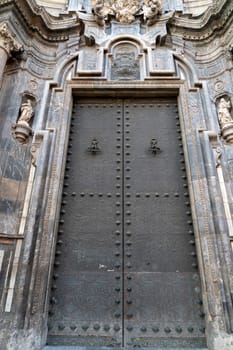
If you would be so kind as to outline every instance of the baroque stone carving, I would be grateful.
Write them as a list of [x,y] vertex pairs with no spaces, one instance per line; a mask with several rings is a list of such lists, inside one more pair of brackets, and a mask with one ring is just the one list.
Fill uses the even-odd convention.
[[155,23],[158,16],[162,14],[162,4],[160,0],[145,0],[142,9],[143,9],[143,13],[144,21],[146,21],[148,25],[151,25]]
[[28,137],[32,134],[32,130],[29,124],[34,114],[34,109],[33,111],[32,103],[30,99],[27,99],[27,101],[23,103],[22,102],[21,109],[20,108],[21,113],[17,122],[15,125],[13,125],[15,139],[21,144],[27,143]]
[[233,144],[233,120],[231,114],[231,110],[232,106],[231,105],[231,101],[229,100],[225,97],[221,97],[218,103],[217,110],[218,108],[218,118],[221,129],[221,132],[223,137],[228,143]]
[[140,78],[140,70],[139,61],[137,58],[137,53],[133,45],[125,44],[123,44],[118,46],[115,50],[112,63],[111,72],[111,79],[114,80],[122,81],[139,80]]
[[21,114],[19,118],[18,122],[23,122],[21,121],[29,123],[32,118],[34,113],[33,110],[32,105],[30,100],[28,98],[27,102],[23,103],[21,106]]
[[156,20],[158,15],[162,14],[162,7],[161,0],[146,0],[142,2],[138,0],[111,0],[108,2],[105,0],[95,0],[93,8],[93,12],[95,15],[97,23],[103,26],[109,15],[114,16],[117,21],[121,23],[129,24],[135,21],[137,15],[143,15],[145,21],[150,25],[154,24]]
[[103,26],[108,15],[108,9],[104,4],[104,0],[96,0],[95,4],[93,8],[93,12],[95,15],[96,21],[99,25]]
[[11,33],[10,32],[7,23],[4,22],[0,27],[0,47],[4,49],[7,53],[9,57],[13,51],[19,51],[22,49],[22,45],[21,45],[16,41],[15,36]]
[[139,6],[139,2],[136,0],[129,1],[125,0],[117,0],[116,2],[115,0],[110,8],[110,9],[113,13],[113,15],[115,15],[117,21],[121,23],[125,23],[129,24],[133,22],[136,18],[135,17],[137,13],[138,13],[140,8]]

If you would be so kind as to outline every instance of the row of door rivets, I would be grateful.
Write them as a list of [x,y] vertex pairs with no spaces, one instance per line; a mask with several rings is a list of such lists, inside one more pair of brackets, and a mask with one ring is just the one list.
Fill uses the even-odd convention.
[[[181,129],[180,124],[179,115],[177,115],[176,117],[177,123],[176,121],[177,133],[179,134],[181,133]],[[181,169],[180,170],[186,174],[182,175],[181,174],[181,178],[184,180],[187,180],[186,171],[185,167],[181,167]],[[184,156],[183,145],[184,144],[180,143],[178,145],[181,150],[179,151],[179,155]],[[192,267],[196,269],[198,267],[197,262],[193,262],[195,263],[192,263]],[[191,256],[196,259],[196,253],[194,250],[192,253],[191,251]],[[193,240],[189,241],[189,244],[195,246],[195,242],[196,241]],[[180,160],[180,163],[183,164],[185,163],[185,160],[183,156]],[[183,183],[183,188],[188,188],[188,184],[187,183]],[[186,215],[189,216],[191,216],[191,212],[190,211],[186,211]],[[192,221],[190,220],[186,222],[188,225],[192,225]],[[189,195],[187,192],[183,194],[185,197],[189,197]],[[185,202],[186,207],[187,206],[190,206],[190,202]],[[182,136],[180,135],[178,136],[178,140],[182,140]],[[190,230],[189,232],[192,236],[193,234],[193,230]],[[178,111],[176,112],[178,113]]]
[[[57,329],[60,331],[63,331],[69,329],[76,332],[79,330],[86,332],[91,329],[97,332],[103,330],[108,333],[111,329],[110,325],[107,324],[102,326],[102,328],[100,324],[95,324],[92,326],[86,324],[80,327],[74,324],[68,325],[70,326],[65,326],[65,325],[61,323],[57,325]],[[119,332],[121,329],[122,328],[118,325],[114,325],[113,328],[113,329],[115,332]],[[49,331],[50,330],[54,328],[51,324],[48,324]]]
[[[132,105],[134,109],[135,108],[148,108],[148,107],[152,108],[156,107],[161,108],[159,107],[166,106],[168,108],[175,108],[173,107],[177,105],[173,105],[172,103],[166,104],[160,104],[162,103],[156,104],[158,103],[152,104],[143,104],[137,103],[139,104],[134,104]],[[130,107],[127,104],[126,108]]]
[[[178,114],[176,118],[177,120],[176,124],[177,128],[177,133],[180,134],[181,132],[180,124],[179,119],[179,117]],[[179,169],[186,174],[181,175],[182,180],[187,180],[186,171],[185,166],[183,166]],[[179,151],[179,155],[184,156],[183,146],[182,143],[179,143],[179,147],[182,149]],[[185,164],[185,160],[184,157],[180,158],[180,164]],[[190,253],[191,256],[196,259],[196,252],[194,251]],[[195,246],[195,242],[196,241],[192,240],[188,242],[190,245]],[[203,318],[205,316],[204,315],[203,311],[199,311],[199,316]],[[192,267],[196,269],[198,266],[196,262],[194,262],[193,264],[192,262]],[[199,278],[197,274],[196,274],[192,276],[194,280],[198,280]],[[188,188],[188,184],[184,182],[183,187],[184,188]],[[186,206],[190,206],[190,202],[186,200],[185,204]],[[190,211],[186,211],[186,215],[189,216],[191,216],[191,212]],[[192,221],[188,219],[187,223],[188,225],[192,225]],[[200,288],[199,287],[195,287],[196,292],[200,292]],[[189,195],[186,191],[184,194],[184,197],[189,197]],[[194,235],[193,230],[191,230],[190,229],[189,234]],[[178,139],[178,140],[182,140],[182,138],[179,134]],[[203,332],[203,328],[199,329]],[[192,326],[191,329],[188,329],[192,331]]]
[[[69,164],[71,162],[71,158],[68,156],[73,154],[71,148],[72,150],[73,143],[72,145],[73,137],[71,136],[73,133],[74,122],[74,117],[72,117],[71,128],[70,132],[68,148],[66,165],[65,170],[65,174],[64,179],[67,180],[70,178],[69,172],[71,168]],[[56,259],[61,256],[62,252],[58,248],[59,247],[63,244],[62,240],[58,239],[57,243],[57,249],[55,252],[55,256],[54,267],[58,269],[60,265],[60,261]],[[66,212],[63,208],[65,205],[66,207],[67,201],[63,198],[67,197],[68,193],[64,191],[63,193],[62,208],[60,214],[65,216]],[[60,216],[60,227],[58,233],[58,235],[62,235],[64,233],[61,227],[64,223],[64,221]],[[52,295],[50,301],[52,305],[59,303],[56,297]],[[53,273],[53,280],[55,281],[59,278],[59,274],[57,273]],[[53,283],[51,288],[54,293],[57,289],[57,285]],[[53,310],[49,310],[49,314],[51,317],[54,313]],[[63,187],[69,187],[69,183],[65,182]],[[76,196],[76,192],[72,192],[71,196]],[[60,325],[59,328],[62,329],[62,325]],[[79,195],[83,196],[83,192]],[[90,193],[90,196],[92,196],[92,193]]]
[[[122,289],[121,276],[117,275],[115,278],[116,282],[114,289],[116,294],[115,299],[115,304],[116,308],[113,317],[118,320],[121,316],[121,300],[118,296]],[[118,151],[116,153],[117,158],[116,161],[117,164],[120,165],[122,161],[121,162],[122,150],[122,137],[118,136],[116,138],[116,147]],[[122,202],[118,201],[114,203],[116,207],[115,216],[120,219],[116,221],[116,226],[119,227],[122,225],[122,219],[120,218],[122,214],[121,207],[121,203]],[[121,188],[121,183],[118,182],[122,179],[122,168],[119,166],[116,169],[116,180],[117,182],[114,187],[118,190],[122,189]],[[118,249],[122,244],[122,231],[118,229],[115,232],[117,238],[114,242],[114,244]],[[121,134],[121,127],[122,125],[120,121],[122,120],[121,109],[117,111],[118,116],[116,117],[117,123],[116,122],[117,129],[116,133],[119,135]],[[117,269],[121,268],[121,264],[118,260],[121,255],[121,250],[116,250],[115,253],[116,260],[113,266]],[[121,193],[118,192],[114,195],[118,198],[121,198]],[[119,331],[120,327],[116,325],[114,331]]]
[[[161,328],[154,326],[150,328],[152,329],[145,327],[147,326],[142,326],[140,329],[141,332],[146,332],[151,330],[155,333],[163,332],[167,333],[167,334],[175,331],[177,333],[181,333],[187,330],[189,333],[193,333],[195,329],[193,328],[195,327],[190,326],[186,329],[181,328],[183,327],[177,326],[174,330],[170,327],[166,327],[162,330],[159,329]],[[87,330],[91,328],[96,331],[100,331],[101,330],[101,326],[98,324],[94,324],[92,327],[86,324],[82,326],[81,325],[81,329],[86,332]],[[63,324],[61,323],[57,325],[58,330],[62,331],[66,329],[67,327]],[[107,324],[102,326],[103,330],[107,332],[110,331],[111,327]],[[68,327],[73,331],[77,330],[78,328],[79,327],[74,324],[72,324]],[[114,325],[116,326],[113,326],[113,330],[117,332],[122,328],[118,325]],[[131,332],[132,330],[133,332],[133,326],[129,324],[129,325],[126,326],[127,331]],[[205,327],[201,327],[197,330],[202,333],[205,333]],[[51,327],[53,326],[49,325],[49,329],[53,328]],[[130,317],[128,318],[130,318],[134,315],[130,315]],[[118,316],[119,317],[122,315]]]
[[[129,239],[127,238],[132,237],[132,233],[127,228],[132,224],[132,220],[130,218],[132,213],[129,209],[133,203],[130,200],[132,194],[126,191],[125,196],[126,199],[125,204],[125,212],[126,220],[125,218],[126,231],[126,235],[127,239],[125,241],[125,252],[124,250],[125,258],[125,268],[129,270],[133,267],[130,261],[132,255],[132,251],[128,249],[132,246],[132,241],[127,240]],[[127,165],[131,163],[130,157],[132,153],[128,152],[131,147],[130,141],[128,136],[131,132],[130,129],[131,125],[129,121],[124,125],[126,126],[125,145],[125,162],[126,166],[125,168],[126,172],[125,179],[125,188],[126,190],[131,188],[131,183],[129,182],[131,179],[131,168]],[[130,296],[132,292],[132,285],[131,287],[132,276],[127,274],[125,284],[125,289],[128,295],[126,302],[126,306],[127,305],[125,310],[127,319],[131,319],[134,315],[131,311],[131,309],[133,302]],[[126,108],[125,112],[127,113],[127,120],[130,121],[130,111]]]
[[[58,239],[56,243],[57,249],[56,247],[55,256],[54,267],[57,269],[60,265],[60,261],[56,259],[60,257],[62,253],[60,249],[58,248],[61,247],[63,245],[63,241],[60,239]],[[59,220],[60,226],[58,231],[58,235],[60,236],[64,234],[64,232],[61,227],[64,223],[64,220],[60,218],[60,222]],[[50,303],[52,305],[50,306],[55,305],[59,302],[58,301],[56,297],[52,295],[50,299]],[[54,272],[52,277],[55,282],[59,277],[59,274]],[[57,286],[54,282],[51,287],[52,292],[54,293],[57,289]],[[68,202],[63,199],[62,203],[62,207],[66,206],[67,203]],[[52,309],[50,310],[49,311],[49,315],[50,317],[54,315],[54,313]],[[67,212],[63,209],[61,209],[61,215],[65,215],[66,213]],[[62,197],[66,197],[68,193],[64,192]],[[68,171],[70,170],[69,167],[65,170]]]
[[[150,329],[155,333],[157,333],[161,331],[166,333],[167,334],[168,334],[175,331],[177,333],[181,333],[185,331],[186,331],[186,329],[184,329],[179,326],[173,330],[172,328],[168,327],[166,327],[162,330],[161,330],[157,327],[153,327]],[[140,329],[141,332],[145,332],[150,331],[146,326],[142,326]],[[131,332],[133,330],[133,326],[131,325],[129,325],[126,327],[127,331]],[[192,333],[194,332],[194,328],[191,326],[187,328],[187,331],[190,333]],[[200,327],[198,330],[199,332],[204,333],[205,333],[205,329],[204,327]]]

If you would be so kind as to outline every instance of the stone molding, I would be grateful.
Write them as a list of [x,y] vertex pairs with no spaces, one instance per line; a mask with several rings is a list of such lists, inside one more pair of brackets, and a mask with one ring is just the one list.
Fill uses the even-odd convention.
[[189,16],[181,14],[177,15],[175,14],[170,24],[172,28],[175,28],[177,34],[181,34],[184,39],[195,41],[202,41],[212,36],[215,32],[220,30],[224,28],[231,17],[232,19],[233,8],[231,2],[224,0],[220,0],[214,5],[209,7],[202,15],[197,18],[189,18]]
[[69,34],[74,33],[79,33],[80,27],[80,23],[78,20],[77,14],[64,14],[57,17],[52,16],[46,11],[44,7],[38,6],[34,0],[5,0],[0,3],[0,15],[9,9],[10,5],[14,12],[21,16],[23,22],[26,23],[30,30],[39,34],[39,36],[48,41],[54,42],[59,41],[63,41],[68,40]]
[[[82,24],[85,18],[93,21],[94,16],[80,13],[72,12],[60,14],[60,17],[55,17],[48,13],[45,8],[37,5],[35,0],[5,0],[0,3],[0,13],[11,4],[20,14],[31,30],[35,31],[46,40],[51,41],[63,41],[68,40],[70,34],[79,33],[83,25]],[[224,0],[220,0],[214,5],[209,7],[202,15],[197,18],[191,18],[185,14],[178,13],[174,12],[173,17],[169,22],[171,29],[175,28],[177,34],[181,34],[184,39],[193,40],[202,40],[208,38],[216,31],[224,27],[233,12],[233,9],[230,1]]]

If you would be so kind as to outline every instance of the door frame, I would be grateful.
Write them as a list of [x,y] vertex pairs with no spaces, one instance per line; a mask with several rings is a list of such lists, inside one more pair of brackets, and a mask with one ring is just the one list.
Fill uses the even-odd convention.
[[[87,91],[83,91],[77,92],[77,100],[80,96],[80,101],[78,100],[74,102],[75,107],[75,111],[72,115],[72,121],[77,116],[77,112],[80,102],[81,104],[85,103],[89,104],[88,99],[90,99],[90,104],[97,104],[99,98],[102,104],[103,103],[119,104],[129,100],[132,98],[134,102],[132,103],[137,103],[137,100],[140,104],[140,99],[143,99],[143,103],[156,103],[155,99],[160,97],[154,97],[154,93],[153,95],[151,90],[146,94],[138,90],[137,97],[139,99],[135,99],[135,92],[132,90],[124,91],[126,92],[119,91],[119,93],[115,91],[115,96],[112,96],[112,92],[108,90],[103,89],[97,96],[93,97],[93,91],[91,90]],[[156,102],[164,101],[161,103],[167,103],[171,102],[178,103],[176,95],[169,94],[165,96],[161,93],[160,99]],[[75,133],[71,135],[73,140],[75,139],[77,134]],[[56,335],[51,334],[51,339],[56,338]],[[60,281],[58,289],[62,288],[61,281]],[[109,97],[111,100],[109,101],[105,100]],[[67,191],[64,187],[62,191]],[[66,208],[66,212],[68,213],[68,208]],[[87,99],[86,103],[83,99]],[[96,113],[92,109],[92,113]],[[150,101],[151,98],[155,101]],[[66,339],[69,336],[65,335]],[[72,98],[76,97],[74,94]],[[148,99],[147,102],[144,99]],[[72,191],[76,191],[74,188]],[[156,128],[157,132],[159,130]],[[78,149],[76,147],[76,152]],[[176,135],[175,129],[174,132]],[[56,268],[53,269],[56,271]],[[60,263],[62,264],[62,260]],[[64,270],[63,275],[64,277]],[[156,116],[156,114],[153,115]],[[69,223],[69,218],[68,221]],[[161,334],[160,337],[161,339]]]
[[[72,111],[73,96],[91,96],[128,97],[132,96],[145,97],[162,97],[176,96],[178,105],[189,188],[191,206],[202,291],[204,311],[206,316],[207,342],[210,349],[214,348],[214,343],[216,337],[226,337],[229,314],[224,308],[222,302],[223,293],[229,292],[229,281],[224,270],[225,264],[230,269],[233,263],[230,242],[226,237],[227,227],[221,218],[227,219],[224,211],[223,200],[216,168],[215,152],[217,145],[217,134],[209,132],[208,116],[205,115],[206,107],[203,100],[207,93],[205,87],[198,83],[190,85],[189,81],[178,78],[158,78],[137,82],[110,82],[103,79],[67,78],[72,70],[72,65],[65,73],[66,79],[61,87],[51,82],[45,95],[50,103],[48,111],[44,108],[44,122],[41,126],[45,131],[35,131],[32,147],[36,149],[34,155],[36,166],[30,165],[34,169],[33,178],[30,184],[30,201],[38,204],[29,209],[31,224],[28,229],[35,225],[38,207],[43,205],[43,215],[38,223],[37,237],[34,236],[35,251],[32,268],[34,272],[29,288],[27,314],[30,321],[30,327],[41,335],[42,344],[46,344],[47,330],[47,321],[50,299],[50,289],[57,237],[58,222],[60,214],[60,206],[62,195],[63,181]],[[32,235],[26,235],[24,251],[32,244]],[[45,178],[41,177],[41,173],[46,171]],[[218,195],[219,201],[213,200]]]

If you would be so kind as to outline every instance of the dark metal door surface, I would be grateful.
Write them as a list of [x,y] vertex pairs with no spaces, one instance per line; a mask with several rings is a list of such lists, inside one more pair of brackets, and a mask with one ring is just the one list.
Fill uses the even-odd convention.
[[77,100],[74,104],[65,175],[63,196],[52,286],[48,344],[55,345],[105,346],[118,347],[196,347],[205,345],[203,311],[202,313],[200,286],[196,257],[190,205],[178,111],[175,99],[124,99],[89,99]]

